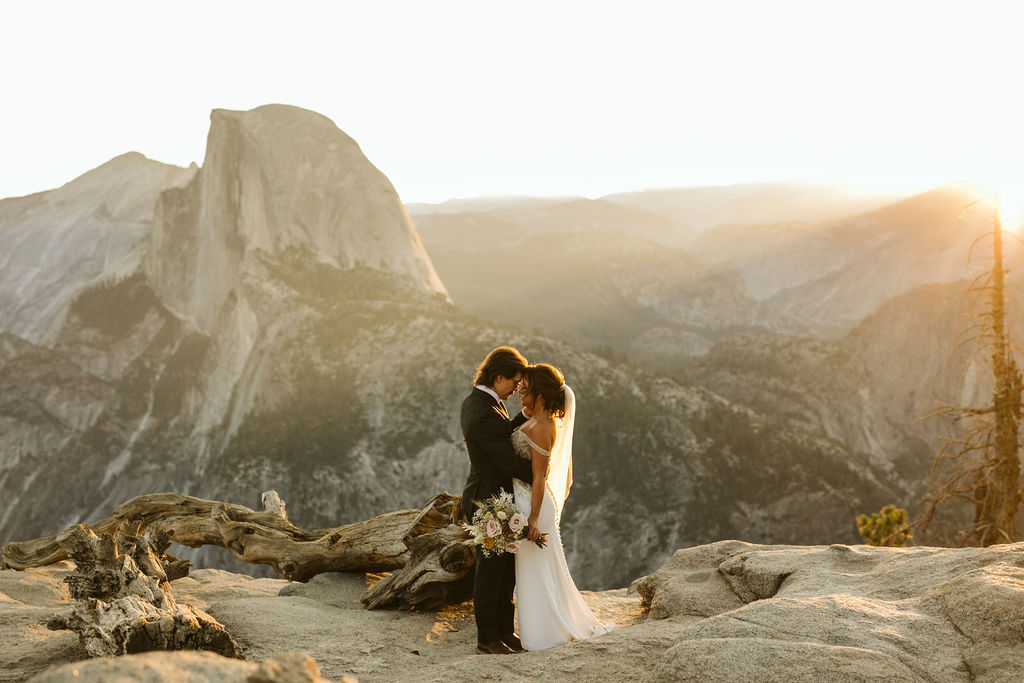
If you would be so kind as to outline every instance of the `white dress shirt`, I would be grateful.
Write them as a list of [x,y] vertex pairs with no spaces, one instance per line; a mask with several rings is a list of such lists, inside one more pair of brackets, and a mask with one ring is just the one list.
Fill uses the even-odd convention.
[[[495,391],[490,388],[483,385],[476,385],[475,388],[484,392],[492,396],[497,401],[499,405],[504,406],[504,404],[498,396]],[[525,417],[526,417],[525,412],[521,411]]]
[[494,390],[490,388],[483,385],[476,385],[475,388],[484,392],[491,395],[500,405],[501,401],[500,399]]

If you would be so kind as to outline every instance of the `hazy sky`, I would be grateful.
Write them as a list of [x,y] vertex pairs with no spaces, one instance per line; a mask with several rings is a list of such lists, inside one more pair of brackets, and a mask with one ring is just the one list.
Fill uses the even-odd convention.
[[171,164],[202,163],[211,108],[247,109],[276,101],[322,112],[352,136],[408,202],[490,194],[600,194],[644,188],[797,179],[852,182],[871,187],[918,189],[966,178],[1024,184],[1024,128],[1021,27],[1011,2],[831,2],[641,2],[484,2],[253,2],[51,2],[36,0],[0,4],[0,61],[3,71],[0,116],[0,198],[55,187],[119,154],[132,150]]

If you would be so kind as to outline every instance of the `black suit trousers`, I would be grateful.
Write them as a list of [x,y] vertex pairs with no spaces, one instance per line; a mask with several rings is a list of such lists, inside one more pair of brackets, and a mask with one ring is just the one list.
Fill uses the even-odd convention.
[[478,634],[478,643],[490,643],[515,632],[513,596],[516,582],[515,567],[515,554],[506,553],[489,558],[485,557],[481,547],[476,548],[476,572],[474,582],[474,611]]

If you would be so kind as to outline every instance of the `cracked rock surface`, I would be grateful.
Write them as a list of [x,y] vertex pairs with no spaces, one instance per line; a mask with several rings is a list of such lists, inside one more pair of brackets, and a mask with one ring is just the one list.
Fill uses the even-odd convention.
[[235,635],[248,661],[231,660],[207,653],[174,652],[89,660],[72,634],[47,631],[43,625],[49,616],[72,609],[62,579],[72,569],[69,563],[24,572],[0,571],[0,680],[98,680],[205,681],[306,680],[367,681],[748,681],[754,682],[849,681],[1003,682],[1024,680],[1024,543],[983,548],[874,548],[866,546],[759,546],[731,540],[677,551],[657,572],[634,582],[632,588],[582,594],[599,619],[620,627],[598,638],[509,657],[474,655],[475,631],[470,602],[436,612],[368,611],[358,605],[369,581],[362,575],[323,573],[304,585],[203,569],[173,583],[178,601],[209,612]]
[[653,670],[653,681],[755,681],[829,680],[848,681],[1024,681],[1024,543],[978,548],[878,548],[866,546],[755,546],[733,540],[677,551],[660,570],[633,583],[655,619],[671,620],[698,615],[706,618],[690,622]]

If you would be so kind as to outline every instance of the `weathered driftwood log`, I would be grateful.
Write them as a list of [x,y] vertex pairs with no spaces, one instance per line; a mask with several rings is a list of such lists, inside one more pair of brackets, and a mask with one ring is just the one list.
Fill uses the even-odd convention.
[[222,625],[203,611],[176,603],[171,593],[167,574],[160,559],[168,542],[163,532],[152,530],[141,536],[123,527],[111,535],[96,536],[86,525],[76,525],[58,536],[57,541],[66,554],[76,563],[76,569],[64,579],[76,604],[70,616],[57,616],[48,625],[52,630],[76,630],[86,653],[98,657],[156,650],[210,650],[226,656],[242,658],[241,650]]
[[402,538],[411,553],[405,566],[379,581],[362,599],[363,605],[370,609],[419,607],[425,609],[435,609],[444,605],[465,600],[471,595],[475,554],[467,532],[457,523],[459,498],[445,493],[437,496],[426,505]]
[[[259,512],[237,505],[200,499],[175,493],[150,494],[134,498],[114,509],[113,516],[90,526],[99,535],[110,535],[127,522],[159,539],[169,539],[186,546],[214,545],[224,547],[245,562],[269,565],[287,580],[305,581],[319,573],[332,571],[379,572],[398,570],[375,585],[363,601],[369,609],[417,607],[429,609],[469,597],[475,556],[466,533],[457,522],[459,498],[446,493],[437,495],[421,510],[403,510],[385,514],[363,522],[323,530],[305,531],[290,523],[284,513],[284,502],[272,491],[262,497],[266,510]],[[69,557],[57,535],[23,542],[12,542],[3,548],[0,567],[20,569],[52,563]],[[168,579],[186,575],[188,564],[166,554],[164,545],[156,555],[162,559]]]
[[[418,510],[402,510],[382,515],[366,521],[323,530],[304,531],[288,521],[284,513],[284,504],[274,491],[263,494],[266,511],[258,512],[244,506],[196,498],[176,493],[148,494],[131,499],[114,509],[113,516],[89,526],[99,535],[109,534],[126,521],[138,523],[142,529],[164,532],[172,541],[191,547],[213,545],[227,548],[237,557],[245,562],[270,565],[282,578],[304,582],[317,574],[329,571],[379,572],[397,569],[406,563],[409,552],[403,540],[410,525],[422,512]],[[28,541],[8,543],[3,549],[0,568],[20,569],[49,564],[68,558],[55,535]]]
[[[58,534],[25,541],[10,542],[0,550],[0,569],[24,569],[45,566],[68,559],[68,555],[58,542]],[[113,534],[123,521],[115,518],[111,517],[87,525],[91,531],[100,536]]]

